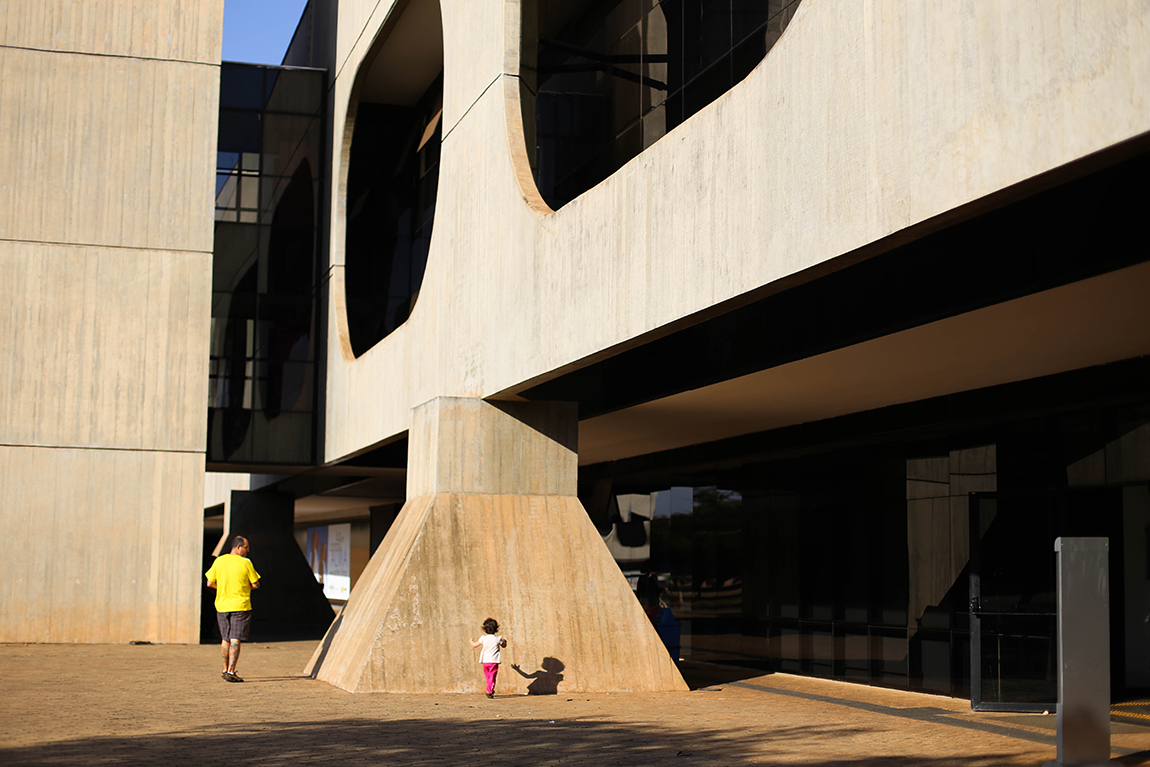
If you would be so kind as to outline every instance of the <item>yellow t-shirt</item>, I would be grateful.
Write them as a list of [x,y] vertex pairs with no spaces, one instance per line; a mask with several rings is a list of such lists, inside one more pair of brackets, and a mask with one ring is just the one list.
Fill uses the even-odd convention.
[[216,583],[215,609],[219,612],[251,611],[251,585],[259,581],[260,577],[248,558],[232,554],[225,554],[216,558],[211,567],[205,574],[206,578]]

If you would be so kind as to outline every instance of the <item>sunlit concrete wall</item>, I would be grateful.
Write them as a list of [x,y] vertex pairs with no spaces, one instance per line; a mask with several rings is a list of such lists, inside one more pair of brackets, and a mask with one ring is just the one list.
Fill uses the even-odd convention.
[[1023,0],[1008,3],[805,0],[778,44],[750,76],[604,181],[557,212],[549,213],[533,188],[524,145],[519,97],[519,3],[514,0],[441,0],[445,56],[444,135],[437,210],[425,281],[408,323],[357,360],[350,355],[342,307],[344,198],[341,177],[349,147],[348,107],[356,72],[395,3],[341,2],[332,105],[334,132],[326,460],[335,460],[409,429],[410,409],[438,395],[490,397],[631,344],[676,322],[940,217],[1001,190],[1150,130],[1150,4],[1128,0]]
[[198,642],[213,207],[212,198],[223,0],[93,0],[11,0],[0,5],[0,346],[5,363],[0,366],[0,535],[7,553],[0,561],[0,641],[63,642]]

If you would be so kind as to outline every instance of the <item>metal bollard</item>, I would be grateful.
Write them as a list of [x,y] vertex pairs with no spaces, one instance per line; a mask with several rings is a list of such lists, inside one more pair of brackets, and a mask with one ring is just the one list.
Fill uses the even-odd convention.
[[1057,725],[1057,761],[1045,763],[1044,767],[1091,767],[1110,764],[1110,668],[1108,538],[1057,538],[1054,546],[1057,557],[1058,650],[1059,664]]

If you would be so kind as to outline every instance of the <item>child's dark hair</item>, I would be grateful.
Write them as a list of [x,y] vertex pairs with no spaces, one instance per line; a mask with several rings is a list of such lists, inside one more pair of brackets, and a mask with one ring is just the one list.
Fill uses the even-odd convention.
[[488,634],[495,634],[499,629],[498,622],[492,618],[487,618],[482,625],[484,631]]

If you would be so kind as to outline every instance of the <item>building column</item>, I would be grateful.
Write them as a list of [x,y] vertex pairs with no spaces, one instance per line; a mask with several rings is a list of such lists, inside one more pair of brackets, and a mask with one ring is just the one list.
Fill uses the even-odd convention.
[[231,494],[230,515],[221,553],[229,553],[233,536],[242,535],[252,544],[249,557],[261,577],[260,586],[252,595],[254,639],[261,640],[273,637],[317,636],[332,620],[334,613],[293,534],[294,495],[267,490],[244,491],[233,490]]
[[313,656],[306,672],[348,691],[435,692],[481,692],[484,684],[477,653],[467,641],[480,635],[485,618],[496,618],[509,645],[503,652],[497,692],[655,691],[687,689],[680,674],[576,496],[578,419],[574,405],[563,403],[490,403],[478,399],[443,397],[414,408],[409,436],[408,500],[352,592],[345,609]]
[[223,2],[96,2],[83,4],[18,0],[3,3],[0,57],[0,348],[0,537],[6,548],[0,564],[0,642],[121,643],[131,641],[194,643],[199,640],[206,421],[214,222],[212,195],[217,138]]

